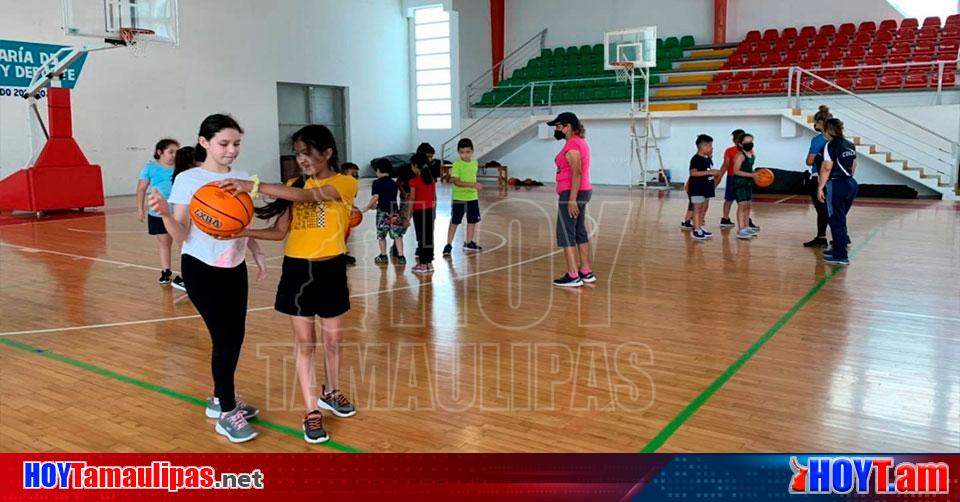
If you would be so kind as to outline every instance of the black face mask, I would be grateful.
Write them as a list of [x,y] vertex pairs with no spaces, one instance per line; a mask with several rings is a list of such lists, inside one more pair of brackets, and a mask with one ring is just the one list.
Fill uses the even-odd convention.
[[821,128],[815,125],[814,128],[816,132],[822,132]]
[[563,131],[559,130],[555,130],[554,133],[554,138],[559,141],[561,140],[565,140],[566,138],[565,134]]
[[743,150],[748,152],[752,150],[754,147],[754,143],[750,142],[746,143],[741,144]]

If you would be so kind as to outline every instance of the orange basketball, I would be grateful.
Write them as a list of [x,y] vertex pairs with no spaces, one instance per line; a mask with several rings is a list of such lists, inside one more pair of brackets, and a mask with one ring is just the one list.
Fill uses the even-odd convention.
[[358,208],[354,207],[351,211],[349,219],[349,227],[353,228],[359,225],[362,221],[363,217],[362,212]]
[[759,187],[768,187],[772,185],[774,181],[775,177],[773,172],[769,169],[765,168],[759,168],[756,172],[755,184]]
[[245,193],[232,195],[218,187],[215,181],[203,186],[194,193],[189,207],[191,219],[196,226],[204,232],[210,235],[220,237],[228,237],[237,234],[249,224],[254,214],[254,207],[251,197]]

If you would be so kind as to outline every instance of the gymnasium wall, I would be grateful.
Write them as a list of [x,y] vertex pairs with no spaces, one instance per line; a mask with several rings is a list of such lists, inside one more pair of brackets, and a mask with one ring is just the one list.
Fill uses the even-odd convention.
[[[699,117],[694,114],[658,120],[656,125],[664,166],[672,171],[673,181],[684,182],[688,176],[689,159],[695,152],[694,140],[699,133],[710,134],[715,140],[714,159],[718,168],[722,160],[722,152],[730,143],[729,132],[735,128],[742,128],[755,135],[758,154],[758,166],[798,171],[806,170],[804,162],[813,132],[793,125],[773,112],[769,115],[742,117]],[[598,118],[585,121],[588,141],[591,147],[591,178],[594,183],[616,185],[639,182],[638,166],[630,164],[629,124],[625,118]],[[554,158],[562,144],[552,139],[552,131],[544,130],[540,135],[535,128],[527,131],[483,159],[496,160],[510,167],[510,176],[522,179],[529,177],[547,183],[553,183],[555,173]],[[935,132],[946,135],[957,133],[957,122],[960,118],[960,105],[897,107],[895,111],[930,126]],[[861,183],[909,185],[923,195],[933,194],[929,189],[868,160],[862,160],[856,176]],[[596,109],[567,107],[582,116],[604,117]]]
[[[380,154],[408,151],[412,143],[408,27],[399,0],[287,0],[267,4],[258,0],[180,1],[181,45],[176,48],[154,45],[145,59],[132,59],[121,49],[90,54],[73,95],[74,134],[91,161],[103,167],[106,195],[133,194],[140,167],[151,158],[154,142],[167,135],[193,145],[200,122],[208,113],[231,112],[247,131],[237,167],[271,180],[279,180],[279,142],[276,82],[347,86],[349,133],[342,159],[364,164]],[[60,0],[38,0],[31,2],[5,2],[0,27],[3,39],[77,45],[91,40],[63,36]],[[6,176],[29,163],[31,142],[26,104],[21,98],[1,97],[0,102],[0,177]]]

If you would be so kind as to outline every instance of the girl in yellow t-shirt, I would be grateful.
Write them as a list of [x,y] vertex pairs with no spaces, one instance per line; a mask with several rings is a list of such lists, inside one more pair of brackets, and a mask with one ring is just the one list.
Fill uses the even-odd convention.
[[[342,418],[356,415],[356,409],[339,390],[338,375],[340,360],[339,346],[342,335],[342,317],[350,308],[349,293],[346,274],[345,239],[350,212],[359,187],[356,178],[340,174],[334,137],[327,127],[320,125],[309,125],[296,132],[292,138],[297,160],[303,174],[285,185],[233,179],[222,182],[221,186],[228,191],[262,193],[277,200],[255,211],[260,219],[276,218],[272,226],[266,229],[246,230],[240,235],[256,239],[282,240],[289,235],[286,244],[281,278],[276,297],[275,309],[290,316],[296,344],[296,365],[306,412],[303,424],[304,438],[308,443],[321,443],[330,439],[323,427],[321,409],[325,409]],[[317,399],[315,387],[315,317],[320,317],[325,360],[326,380]]]

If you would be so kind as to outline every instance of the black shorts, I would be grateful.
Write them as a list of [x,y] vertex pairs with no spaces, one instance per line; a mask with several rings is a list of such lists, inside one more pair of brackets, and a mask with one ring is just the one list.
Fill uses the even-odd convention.
[[558,215],[556,229],[557,246],[562,247],[574,247],[581,244],[585,244],[589,242],[589,235],[586,228],[587,208],[587,203],[591,200],[592,190],[579,191],[576,199],[580,210],[577,218],[571,218],[569,214],[568,204],[570,200],[570,191],[566,190],[559,194],[558,209]]
[[168,234],[166,229],[162,218],[150,215],[148,215],[147,223],[149,235],[159,235]]
[[340,255],[326,260],[309,260],[285,256],[282,265],[282,274],[276,295],[275,310],[290,316],[332,318],[350,311],[349,291],[347,281],[345,255]]
[[473,224],[480,222],[481,218],[478,200],[466,201],[459,201],[453,200],[451,207],[451,216],[450,223],[460,225],[462,222],[464,214],[466,213],[468,223]]

